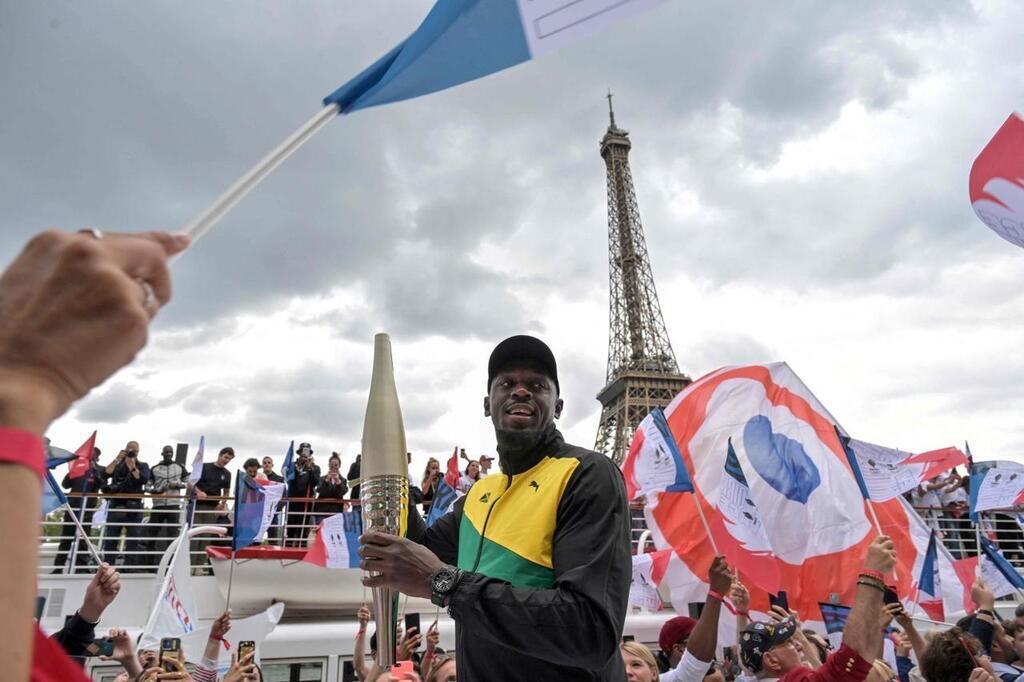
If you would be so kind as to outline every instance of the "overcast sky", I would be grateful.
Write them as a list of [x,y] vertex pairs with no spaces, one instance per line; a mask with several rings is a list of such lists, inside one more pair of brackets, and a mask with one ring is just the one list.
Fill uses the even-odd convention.
[[[340,118],[279,169],[174,267],[175,298],[156,320],[149,348],[52,427],[54,442],[73,449],[95,428],[106,456],[136,438],[150,462],[167,441],[234,446],[240,457],[284,454],[291,439],[311,441],[319,456],[340,450],[346,467],[358,450],[375,331],[392,334],[398,385],[415,464],[462,444],[473,455],[493,451],[493,433],[482,415],[487,353],[505,335],[530,331],[548,340],[558,358],[566,409],[560,426],[572,442],[593,446],[607,351],[607,240],[604,168],[597,145],[608,124],[605,91],[614,90],[617,122],[631,132],[634,181],[666,323],[682,370],[695,378],[725,364],[786,360],[853,436],[917,452],[970,440],[976,459],[1024,459],[1024,254],[984,227],[971,212],[966,182],[972,160],[1012,110],[1024,107],[1024,4],[1018,0],[861,2],[675,0],[571,49],[445,92]],[[176,229],[320,107],[319,100],[413,31],[432,1],[174,2],[0,2],[0,75],[4,96],[0,143],[0,245],[5,263],[40,228]]]

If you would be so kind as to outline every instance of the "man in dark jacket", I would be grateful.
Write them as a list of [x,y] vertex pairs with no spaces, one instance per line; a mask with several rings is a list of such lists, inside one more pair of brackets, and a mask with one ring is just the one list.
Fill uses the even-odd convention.
[[[129,441],[112,462],[105,469],[108,481],[103,491],[114,495],[110,500],[103,550],[104,560],[112,563],[117,551],[123,529],[125,535],[124,554],[124,564],[136,567],[142,566],[142,559],[138,553],[141,549],[143,510],[142,492],[150,476],[149,466],[138,459],[139,445],[136,441]],[[122,572],[134,572],[136,568],[129,568]]]
[[367,586],[388,586],[446,607],[455,621],[459,678],[471,681],[496,679],[623,681],[626,677],[618,648],[626,612],[631,570],[628,509],[622,475],[608,457],[565,443],[553,423],[562,411],[555,359],[548,347],[535,337],[514,336],[497,345],[488,364],[488,394],[483,411],[493,422],[502,474],[480,479],[451,511],[427,530],[417,513],[410,514],[408,540],[369,531],[362,537],[362,568],[381,573],[363,580]]
[[294,467],[294,477],[288,485],[289,503],[288,501],[287,537],[292,545],[300,546],[304,544],[304,539],[315,524],[313,512],[313,502],[307,499],[314,497],[317,486],[320,482],[321,470],[313,461],[313,451],[309,443],[300,443]]

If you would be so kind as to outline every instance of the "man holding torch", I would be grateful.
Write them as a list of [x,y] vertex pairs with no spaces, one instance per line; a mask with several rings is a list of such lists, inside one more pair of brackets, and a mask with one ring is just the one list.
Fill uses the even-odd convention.
[[622,476],[612,461],[603,455],[566,443],[554,425],[562,410],[555,357],[545,343],[531,336],[512,336],[493,349],[488,365],[488,394],[484,401],[484,415],[491,418],[495,429],[501,474],[480,479],[452,510],[428,529],[414,510],[409,515],[408,539],[370,531],[362,536],[362,569],[374,572],[363,580],[367,586],[391,588],[413,596],[426,597],[447,608],[456,623],[459,676],[468,680],[511,679],[552,680],[625,680],[625,673],[618,651],[631,576],[628,509]]

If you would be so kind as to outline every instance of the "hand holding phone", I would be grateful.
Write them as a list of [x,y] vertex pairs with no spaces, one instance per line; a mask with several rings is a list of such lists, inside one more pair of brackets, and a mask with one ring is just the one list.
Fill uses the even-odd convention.
[[[181,643],[179,638],[162,638],[160,644],[160,654],[159,663],[161,668],[166,672],[177,672],[179,668],[180,656]],[[172,658],[174,662],[168,662]]]

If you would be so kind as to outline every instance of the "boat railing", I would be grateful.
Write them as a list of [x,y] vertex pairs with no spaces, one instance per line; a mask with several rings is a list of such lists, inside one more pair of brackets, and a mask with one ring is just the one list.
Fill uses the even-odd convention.
[[[101,558],[125,573],[156,573],[163,552],[179,534],[184,524],[221,526],[228,530],[224,538],[195,538],[190,544],[191,563],[196,573],[210,572],[206,547],[212,544],[229,545],[233,526],[233,498],[209,496],[194,503],[187,494],[70,494],[66,496]],[[914,507],[924,522],[935,531],[955,560],[976,555],[979,532],[993,542],[1016,569],[1024,571],[1024,511],[1017,509],[992,510],[981,514],[980,529],[962,508]],[[282,499],[263,543],[285,547],[306,547],[321,519],[334,513],[358,508],[359,499],[340,500],[290,497]],[[93,573],[95,562],[69,515],[62,508],[48,515],[42,523],[40,573]],[[654,549],[654,541],[646,523],[642,502],[630,504],[632,551],[641,553]],[[106,520],[94,518],[100,509],[105,509]],[[425,514],[431,504],[427,502],[422,505]]]

